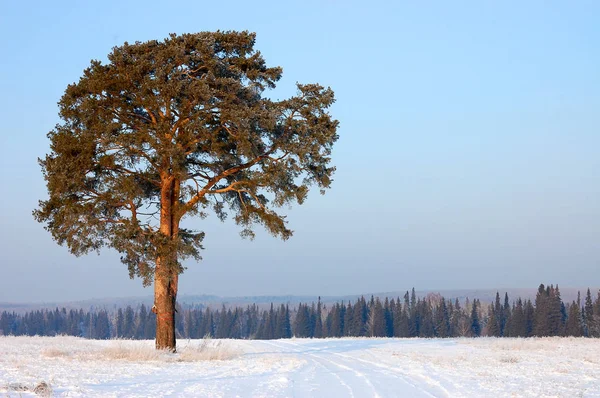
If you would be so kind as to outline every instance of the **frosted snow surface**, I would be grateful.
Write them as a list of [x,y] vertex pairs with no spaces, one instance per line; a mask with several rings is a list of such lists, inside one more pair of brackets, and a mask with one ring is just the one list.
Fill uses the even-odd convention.
[[215,340],[179,340],[179,354],[155,353],[152,341],[97,341],[68,337],[0,337],[0,397],[34,397],[33,388],[43,380],[52,387],[52,396],[108,397],[411,397],[600,397],[600,340],[580,338],[502,339],[487,338],[473,339],[300,339],[265,341]]

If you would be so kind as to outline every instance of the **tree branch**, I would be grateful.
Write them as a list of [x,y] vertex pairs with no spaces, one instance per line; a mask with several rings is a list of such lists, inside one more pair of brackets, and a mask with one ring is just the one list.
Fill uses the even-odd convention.
[[149,108],[144,107],[143,109],[148,113],[150,117],[153,124],[156,125],[157,125],[157,121],[153,113],[152,113],[147,109]]
[[249,168],[257,164],[261,161],[269,157],[275,149],[273,146],[270,150],[259,156],[245,163],[228,169],[216,176],[210,179],[204,187],[196,193],[197,194],[181,207],[179,216],[180,218],[195,206],[202,197],[211,190],[211,188],[215,185],[222,179],[241,171]]

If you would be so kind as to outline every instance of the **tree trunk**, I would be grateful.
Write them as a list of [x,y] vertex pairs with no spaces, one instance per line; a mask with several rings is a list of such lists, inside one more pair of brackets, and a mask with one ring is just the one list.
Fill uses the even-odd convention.
[[[175,322],[177,287],[178,289],[177,253],[170,253],[162,257],[157,257],[154,282],[154,305],[153,310],[156,314],[156,348],[176,352]],[[176,207],[178,202],[179,190],[178,181],[171,177],[163,179],[161,190],[161,205],[160,232],[172,240],[176,238],[178,233],[178,221],[175,216]]]
[[154,305],[154,309],[156,313],[156,349],[165,349],[176,352],[175,322],[175,312],[177,285],[177,275],[172,275],[172,272],[166,272],[162,273],[157,272],[155,275],[154,288],[155,296]]

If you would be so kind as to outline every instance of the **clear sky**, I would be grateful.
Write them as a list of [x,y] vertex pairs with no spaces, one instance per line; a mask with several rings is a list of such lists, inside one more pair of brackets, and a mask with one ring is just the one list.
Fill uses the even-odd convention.
[[0,10],[0,188],[0,301],[48,301],[151,294],[138,280],[129,281],[127,270],[113,251],[76,258],[52,241],[50,235],[30,216],[38,200],[46,197],[45,183],[36,160],[50,150],[46,134],[59,121],[56,104],[68,84],[77,80],[91,59],[104,59],[112,47],[121,43],[163,38],[172,33],[235,29],[257,31],[257,46],[271,66],[282,65],[285,74],[273,96],[282,98],[294,93],[296,82],[331,85],[338,99],[331,112],[340,121],[339,140],[332,155],[338,169],[332,189],[324,197],[313,191],[305,205],[292,208],[288,218],[296,236],[284,243],[261,232],[253,242],[240,239],[236,226],[210,218],[193,224],[207,233],[202,263],[190,263],[180,282],[180,293],[231,295],[311,294],[330,295],[388,291],[411,288],[428,289],[535,287],[541,282],[572,286],[600,286],[600,4],[596,1],[319,1],[296,2],[34,1],[3,1]]

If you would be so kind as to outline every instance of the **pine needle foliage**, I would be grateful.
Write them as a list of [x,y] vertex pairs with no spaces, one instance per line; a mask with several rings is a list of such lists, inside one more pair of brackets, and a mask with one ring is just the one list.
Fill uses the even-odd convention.
[[94,59],[77,83],[69,85],[59,103],[61,122],[48,134],[51,144],[50,153],[39,161],[47,183],[48,196],[33,213],[60,245],[66,245],[73,254],[80,255],[106,247],[118,250],[132,277],[140,277],[146,286],[153,282],[157,258],[169,258],[169,272],[182,273],[181,259],[192,258],[199,260],[204,233],[178,227],[184,217],[203,217],[212,212],[224,221],[229,215],[241,228],[241,236],[253,238],[255,225],[261,225],[274,236],[287,239],[293,235],[279,209],[294,203],[303,204],[312,185],[323,191],[330,186],[335,168],[331,164],[331,150],[337,139],[338,122],[329,115],[328,109],[334,102],[334,91],[317,84],[297,84],[297,96],[277,101],[263,95],[282,77],[282,68],[267,66],[260,52],[255,49],[255,33],[218,31],[178,35],[173,34],[161,41],[138,42],[113,48],[106,64]]

